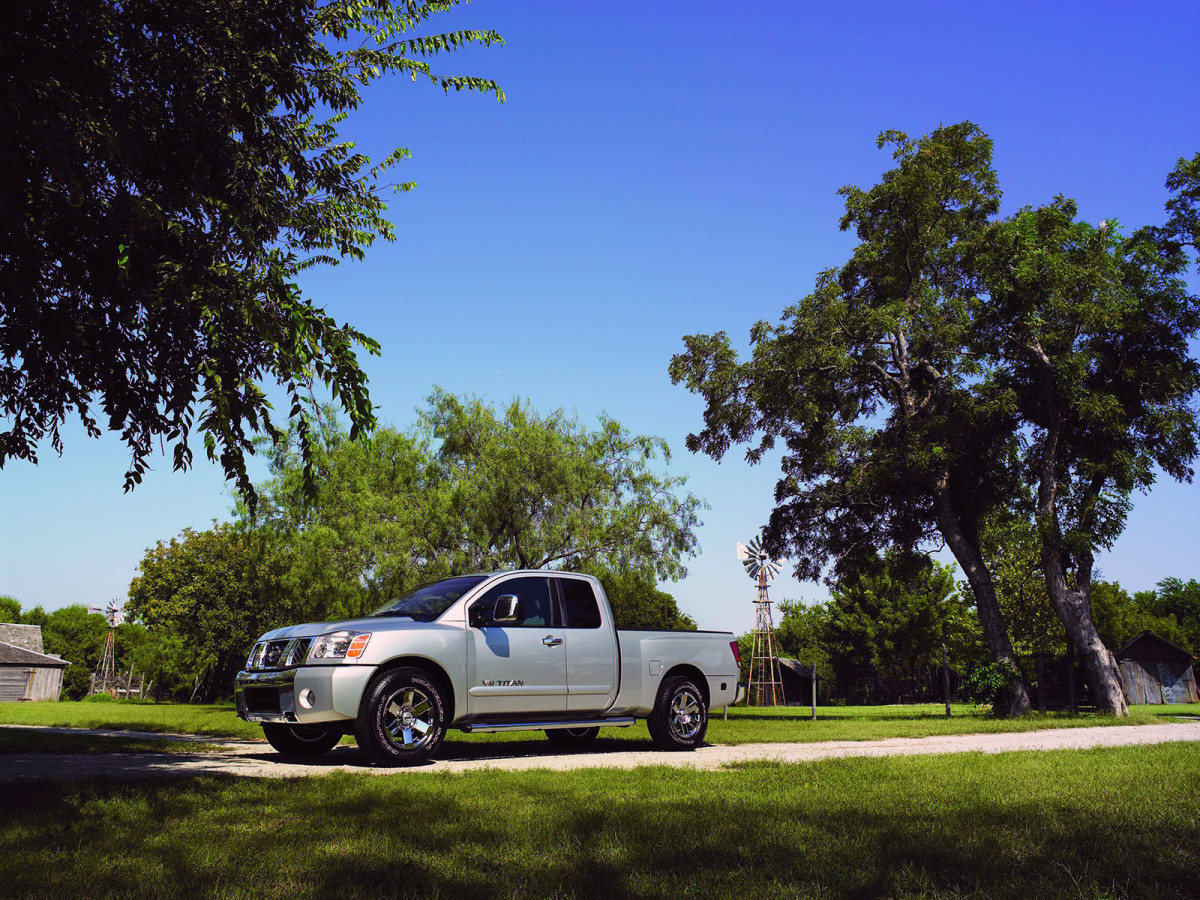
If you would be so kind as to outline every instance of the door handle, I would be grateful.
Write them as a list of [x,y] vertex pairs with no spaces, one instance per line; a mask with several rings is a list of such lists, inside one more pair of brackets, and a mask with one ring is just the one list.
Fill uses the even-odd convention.
[[543,644],[548,647],[558,646],[563,644],[563,639],[550,635],[548,635],[541,640]]

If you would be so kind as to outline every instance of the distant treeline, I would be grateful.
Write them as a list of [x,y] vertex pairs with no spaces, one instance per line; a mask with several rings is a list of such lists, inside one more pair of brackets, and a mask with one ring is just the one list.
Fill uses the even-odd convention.
[[[964,699],[988,700],[988,668],[992,663],[966,590],[955,583],[953,569],[922,557],[887,554],[834,586],[829,602],[809,604],[786,599],[778,604],[777,638],[781,654],[818,667],[821,699],[854,702],[892,702],[941,698],[941,652],[945,643],[955,693]],[[1196,655],[1200,650],[1200,582],[1171,577],[1161,580],[1155,589],[1129,593],[1119,583],[1099,581],[1092,586],[1093,615],[1104,643],[1115,652],[1143,630],[1150,630]],[[1023,615],[1008,618],[1023,625],[1014,635],[1014,644],[1026,683],[1035,683],[1039,654],[1044,663],[1064,660],[1068,651],[1065,633],[1042,590],[1021,593],[1005,582],[1000,602],[1011,607],[1021,603]],[[744,660],[749,657],[750,634],[741,636]]]

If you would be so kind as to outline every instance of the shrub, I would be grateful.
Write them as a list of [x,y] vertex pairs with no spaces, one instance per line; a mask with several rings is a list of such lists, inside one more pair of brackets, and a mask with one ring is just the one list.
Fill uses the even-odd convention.
[[963,689],[969,699],[980,705],[993,705],[1007,688],[1011,674],[1010,666],[995,661],[976,666],[963,682]]

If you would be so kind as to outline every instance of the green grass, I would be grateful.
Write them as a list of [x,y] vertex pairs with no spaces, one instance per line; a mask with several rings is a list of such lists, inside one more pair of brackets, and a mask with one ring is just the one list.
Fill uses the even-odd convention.
[[1200,895],[1200,749],[1193,743],[1086,751],[839,760],[801,765],[754,764],[716,773],[658,769],[371,777],[337,774],[289,781],[205,779],[166,783],[10,784],[0,794],[0,882],[10,896],[68,899],[82,896],[159,897],[187,889],[188,896],[298,899],[325,896],[636,898],[982,897],[997,898],[1194,898]]
[[59,701],[61,702],[0,703],[0,724],[32,725],[189,734],[252,740],[262,739],[261,727],[237,719],[233,704],[199,705],[121,701],[103,703]]
[[708,742],[723,744],[736,744],[756,742],[803,742],[860,740],[979,733],[1024,732],[1047,729],[1089,726],[1129,726],[1157,723],[1169,716],[1200,713],[1200,703],[1167,707],[1134,706],[1129,717],[1120,718],[1092,713],[1035,713],[1019,719],[998,719],[987,715],[975,706],[952,704],[952,716],[947,720],[943,704],[854,707],[818,707],[818,720],[810,721],[811,708],[731,708],[726,722],[719,711],[710,717]]
[[[809,708],[732,708],[726,721],[720,711],[711,715],[707,741],[716,744],[869,740],[971,733],[1025,732],[1044,729],[1098,725],[1122,726],[1148,724],[1181,715],[1200,715],[1200,704],[1134,707],[1129,717],[1120,719],[1094,714],[1071,715],[1063,713],[1036,714],[1017,720],[993,719],[971,705],[954,705],[952,718],[945,718],[942,704],[859,707],[818,707],[818,721],[809,721]],[[0,724],[21,724],[188,734],[261,741],[261,727],[238,720],[231,705],[154,704],[122,701],[109,703],[56,702],[0,704]],[[537,734],[521,733],[469,735],[451,731],[447,739],[453,742],[529,742],[543,740]],[[649,736],[644,722],[630,728],[602,730],[603,740],[641,743],[649,747]]]
[[0,727],[0,756],[5,754],[50,753],[192,753],[209,752],[218,749],[217,745],[202,742],[161,740],[120,736],[103,736],[84,734],[69,734],[40,732]]
[[1132,709],[1148,712],[1152,715],[1165,718],[1188,717],[1200,717],[1200,703],[1192,703],[1188,704],[1156,705],[1136,706]]

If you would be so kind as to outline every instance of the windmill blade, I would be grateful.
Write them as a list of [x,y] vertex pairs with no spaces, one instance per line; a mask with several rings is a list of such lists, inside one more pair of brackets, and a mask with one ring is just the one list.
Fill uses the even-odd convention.
[[765,573],[766,579],[771,579],[779,575],[789,561],[784,558],[772,560],[762,546],[761,536],[755,536],[748,544],[736,543],[737,557],[750,578],[755,580],[759,579],[761,573]]

